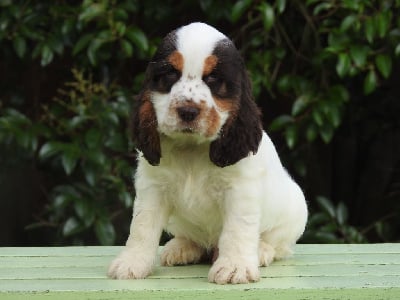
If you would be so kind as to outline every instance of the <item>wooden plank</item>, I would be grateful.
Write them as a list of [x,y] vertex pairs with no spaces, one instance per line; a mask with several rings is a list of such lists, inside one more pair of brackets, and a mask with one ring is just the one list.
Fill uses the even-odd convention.
[[[31,257],[38,256],[64,256],[115,256],[122,248],[122,246],[71,246],[67,247],[10,247],[0,248],[0,257],[11,256],[11,257],[22,256],[27,256]],[[399,244],[393,243],[384,243],[380,244],[299,244],[295,246],[295,254],[304,254],[308,255],[321,254],[335,254],[339,252],[342,254],[351,253],[399,253]],[[162,247],[160,247],[161,252]]]
[[[306,277],[315,277],[330,276],[334,277],[343,276],[358,276],[362,275],[377,276],[397,276],[400,272],[400,265],[342,265],[337,264],[333,265],[305,265],[281,268],[283,267],[273,265],[266,267],[260,268],[262,278],[295,277],[299,276]],[[20,267],[22,268],[5,268],[0,271],[0,279],[9,280],[24,280],[39,279],[43,280],[62,279],[105,279],[107,267],[58,267],[50,268],[46,267],[36,268]],[[150,278],[156,279],[177,278],[175,279],[194,278],[206,278],[210,267],[209,265],[195,265],[197,266],[167,267],[157,267]]]
[[104,291],[74,292],[65,291],[61,292],[48,291],[45,293],[18,293],[0,294],[0,299],[5,300],[19,300],[23,299],[36,300],[46,299],[69,300],[85,299],[86,300],[109,300],[132,299],[139,300],[143,299],[162,300],[168,299],[191,300],[195,299],[200,300],[253,300],[268,299],[291,300],[322,300],[342,300],[346,299],[357,300],[398,300],[400,295],[399,289],[323,289],[319,290],[307,289],[254,289],[248,288],[241,290],[171,290],[167,292],[161,290],[147,291],[115,291],[110,292]]
[[203,265],[176,267],[156,267],[153,275],[144,280],[111,280],[106,277],[107,266],[122,247],[65,247],[43,248],[0,248],[0,299],[110,299],[263,299],[269,298],[290,299],[400,299],[400,244],[375,244],[373,245],[297,245],[295,255],[288,259],[274,263],[266,268],[261,268],[262,280],[257,283],[246,285],[231,285],[221,286],[208,283],[207,276],[210,265]]
[[[368,265],[391,264],[400,264],[400,254],[390,253],[340,254],[342,253],[337,253],[333,254],[316,254],[312,255],[306,254],[296,254],[292,257],[279,261],[274,262],[274,265],[284,266],[301,265],[314,265],[337,264],[360,264],[360,263]],[[115,256],[106,256],[86,256],[82,257],[78,256],[67,256],[63,257],[59,256],[32,256],[34,257],[25,256],[9,257],[11,256],[0,257],[0,270],[5,267],[9,268],[28,267],[32,268],[45,266],[50,267],[98,267],[107,266]]]
[[221,290],[268,289],[272,288],[277,289],[360,289],[366,288],[395,289],[400,290],[399,281],[399,277],[395,276],[351,276],[333,277],[329,276],[317,277],[308,277],[299,276],[295,277],[290,277],[268,278],[255,283],[244,285],[218,285],[207,282],[206,278],[192,278],[178,279],[174,278],[162,279],[149,278],[140,280],[84,279],[86,280],[76,279],[31,280],[0,280],[1,292],[29,292],[44,293],[50,291],[56,291],[60,292],[67,291],[85,292],[92,291],[139,291],[143,290],[150,291],[154,290],[167,292],[173,290],[201,290],[216,291]]

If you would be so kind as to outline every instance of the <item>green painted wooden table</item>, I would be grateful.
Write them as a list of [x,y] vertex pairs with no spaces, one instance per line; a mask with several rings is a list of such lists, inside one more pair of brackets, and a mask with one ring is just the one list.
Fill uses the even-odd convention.
[[202,265],[175,267],[156,267],[153,275],[145,280],[111,280],[106,277],[107,266],[121,248],[117,247],[0,248],[0,299],[110,299],[289,299],[400,299],[400,244],[370,244],[368,245],[296,245],[294,257],[274,263],[269,267],[261,268],[262,278],[260,282],[246,285],[228,285],[220,286],[206,282],[209,265]]

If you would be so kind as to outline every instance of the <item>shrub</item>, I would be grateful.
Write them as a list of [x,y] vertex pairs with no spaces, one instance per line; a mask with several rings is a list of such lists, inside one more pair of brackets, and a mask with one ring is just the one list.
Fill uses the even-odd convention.
[[[113,228],[127,228],[134,193],[131,180],[135,157],[134,146],[129,143],[128,123],[130,106],[143,78],[143,73],[162,36],[175,27],[196,20],[208,22],[230,36],[242,52],[252,77],[255,97],[264,112],[265,126],[276,141],[285,163],[305,189],[312,213],[305,241],[362,242],[371,237],[375,240],[397,240],[399,224],[392,224],[394,211],[399,212],[398,165],[385,176],[392,178],[390,182],[382,182],[389,192],[376,196],[391,202],[386,210],[374,211],[373,199],[368,203],[370,217],[362,220],[353,199],[371,182],[362,182],[355,178],[364,176],[363,153],[351,148],[355,158],[351,195],[336,195],[331,191],[346,184],[329,182],[336,172],[342,174],[350,171],[336,169],[326,150],[335,152],[345,132],[368,122],[355,142],[356,148],[367,147],[381,130],[389,134],[399,129],[397,92],[393,90],[393,80],[398,72],[398,57],[400,53],[400,1],[352,1],[348,0],[268,1],[243,0],[231,1],[139,1],[85,0],[80,3],[12,1],[4,0],[0,2],[0,51],[2,59],[0,66],[0,144],[6,155],[12,154],[16,161],[31,162],[32,166],[44,174],[41,196],[46,205],[40,205],[29,229],[51,226],[58,233],[54,241],[65,243],[92,243],[111,244],[122,241],[127,233]],[[323,168],[330,170],[321,180],[327,188],[321,189],[319,181],[309,179]],[[370,118],[373,111],[385,117]],[[386,164],[396,163],[398,155]],[[310,150],[321,155],[310,155]]]

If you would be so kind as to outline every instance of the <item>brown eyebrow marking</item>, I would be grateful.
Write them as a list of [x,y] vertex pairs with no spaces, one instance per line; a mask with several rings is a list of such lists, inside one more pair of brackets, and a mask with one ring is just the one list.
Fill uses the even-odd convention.
[[182,72],[184,64],[184,59],[182,55],[179,51],[174,51],[168,56],[168,60],[173,67],[177,70],[181,72]]
[[211,55],[207,57],[204,62],[203,72],[203,76],[210,74],[217,64],[218,60],[217,56],[213,55]]

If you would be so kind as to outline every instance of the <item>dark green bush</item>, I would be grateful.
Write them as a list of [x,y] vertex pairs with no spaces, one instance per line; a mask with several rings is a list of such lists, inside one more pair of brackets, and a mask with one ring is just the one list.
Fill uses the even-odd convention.
[[[38,178],[42,192],[27,230],[39,232],[45,228],[53,228],[46,242],[119,244],[125,238],[133,199],[132,174],[135,164],[135,150],[129,139],[129,113],[134,94],[138,92],[145,68],[163,35],[178,26],[200,19],[215,26],[232,38],[242,53],[252,77],[255,97],[264,112],[265,126],[276,141],[286,165],[305,189],[311,210],[309,228],[304,238],[304,242],[353,242],[397,240],[400,224],[393,222],[399,211],[400,154],[399,121],[400,103],[394,99],[400,96],[395,79],[399,75],[400,35],[400,1],[352,1],[348,0],[268,1],[249,0],[229,1],[134,1],[88,0],[72,3],[61,1],[0,1],[0,145],[2,158],[11,157],[20,165],[28,162],[41,174]],[[376,147],[383,154],[377,158],[392,166],[390,170],[368,167]],[[365,200],[367,187],[375,184],[377,188],[373,198]],[[0,158],[0,175],[5,175],[9,160]],[[387,135],[392,144],[384,146],[380,138]],[[369,174],[383,174],[381,182]],[[379,201],[384,201],[387,205],[382,209]]]

